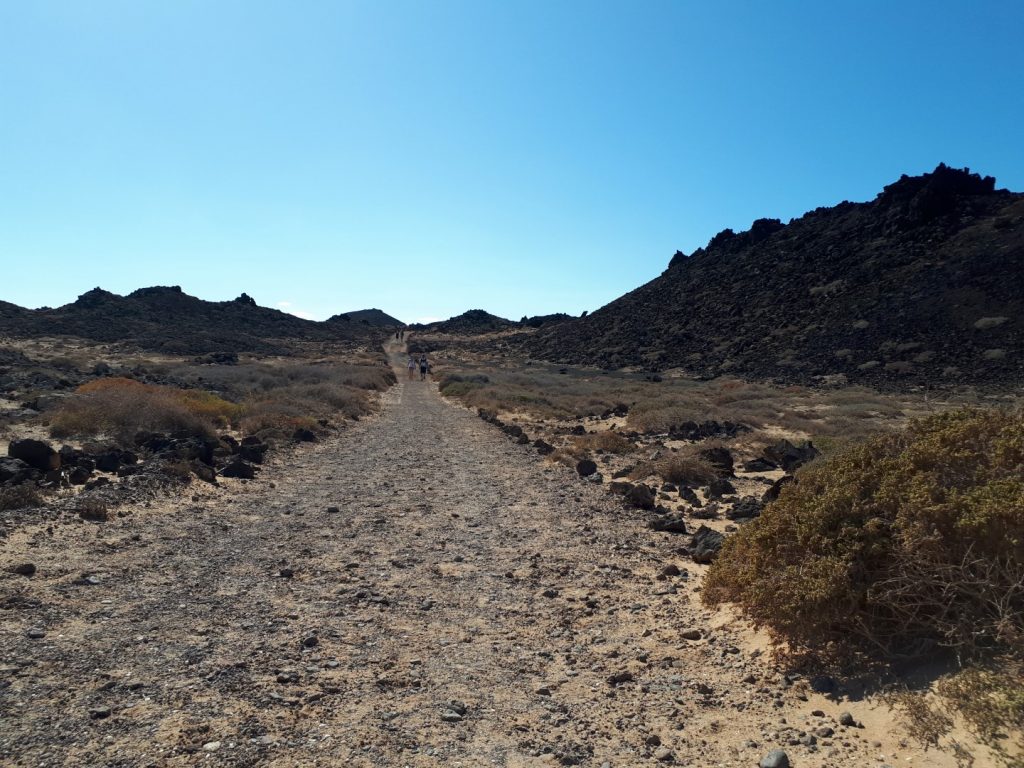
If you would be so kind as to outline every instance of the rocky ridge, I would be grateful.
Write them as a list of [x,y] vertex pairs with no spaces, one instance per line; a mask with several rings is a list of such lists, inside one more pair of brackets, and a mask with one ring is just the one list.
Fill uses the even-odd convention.
[[745,232],[722,231],[690,256],[677,252],[664,274],[584,318],[541,330],[524,341],[534,356],[566,363],[595,363],[606,368],[637,366],[652,370],[680,367],[704,376],[737,375],[796,382],[848,381],[887,386],[937,384],[1009,385],[1019,381],[1024,358],[1024,194],[995,189],[995,179],[941,165],[931,173],[901,179],[885,188],[873,201],[816,209],[786,224],[776,219],[759,219]]

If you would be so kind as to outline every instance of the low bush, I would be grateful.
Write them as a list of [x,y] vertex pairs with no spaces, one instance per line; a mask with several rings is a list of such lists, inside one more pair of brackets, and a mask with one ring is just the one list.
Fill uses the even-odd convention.
[[663,481],[681,485],[694,486],[705,485],[718,476],[714,468],[707,462],[691,456],[673,454],[651,462],[644,462],[638,465],[630,474],[631,479],[641,480],[651,475],[658,475]]
[[145,430],[188,433],[195,435],[212,435],[216,426],[225,424],[232,415],[237,415],[237,406],[210,394],[146,384],[130,379],[113,377],[95,380],[79,387],[73,395],[65,399],[52,418],[50,431],[55,438],[107,434],[127,443],[137,432]]
[[927,648],[944,647],[964,655],[1021,641],[1024,631],[1024,418],[997,410],[948,412],[915,422],[904,432],[878,437],[805,471],[762,516],[728,540],[719,559],[710,569],[703,595],[707,603],[736,602],[753,618],[788,641],[818,649],[829,643],[852,643],[890,655],[913,655]]
[[585,435],[572,437],[571,441],[583,451],[590,452],[602,451],[606,453],[619,454],[628,454],[636,451],[636,445],[615,431],[605,430]]
[[28,508],[35,508],[43,505],[43,499],[35,487],[24,485],[7,488],[0,488],[0,511]]

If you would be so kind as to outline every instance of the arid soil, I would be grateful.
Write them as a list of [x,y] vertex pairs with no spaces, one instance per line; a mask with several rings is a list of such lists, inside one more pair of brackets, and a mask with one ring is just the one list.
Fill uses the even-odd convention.
[[[763,639],[726,615],[705,612],[697,596],[702,568],[680,554],[686,537],[647,530],[639,518],[565,467],[543,463],[529,446],[518,446],[467,410],[441,400],[432,382],[404,381],[385,395],[382,412],[325,442],[273,457],[257,482],[221,481],[220,487],[189,490],[190,497],[131,507],[107,524],[68,519],[25,524],[4,541],[0,579],[0,762],[18,766],[435,766],[632,765],[755,766],[771,749],[784,748],[794,766],[912,765],[953,766],[952,756],[903,745],[889,710],[869,697],[825,697],[800,676],[784,676],[763,651]],[[30,561],[39,569],[32,577],[13,574],[7,568]],[[859,725],[839,725],[847,711]]]

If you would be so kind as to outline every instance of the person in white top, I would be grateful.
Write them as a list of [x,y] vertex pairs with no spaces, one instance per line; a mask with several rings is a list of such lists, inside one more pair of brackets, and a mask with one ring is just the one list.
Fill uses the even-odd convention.
[[408,367],[408,379],[413,381],[417,363],[414,357],[410,353],[408,360],[407,369]]

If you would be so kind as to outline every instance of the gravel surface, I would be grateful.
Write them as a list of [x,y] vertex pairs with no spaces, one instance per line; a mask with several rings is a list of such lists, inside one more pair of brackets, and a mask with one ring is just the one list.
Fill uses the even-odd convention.
[[[787,680],[761,656],[758,637],[724,615],[703,612],[694,593],[702,569],[684,557],[685,536],[647,531],[637,513],[625,511],[603,492],[561,466],[549,465],[467,411],[442,401],[433,382],[404,381],[384,396],[380,415],[356,424],[334,439],[272,458],[258,481],[189,489],[184,497],[139,506],[105,525],[69,519],[25,526],[3,541],[4,570],[0,578],[0,760],[7,766],[143,766],[230,765],[306,766],[755,765],[772,749],[785,748],[795,766],[878,764],[914,754],[896,744],[884,713],[863,702],[835,702],[811,691],[803,680]],[[8,567],[30,561],[38,569],[31,577],[12,573]],[[953,765],[932,751],[928,765]],[[839,714],[850,711],[855,725],[839,725]]]

